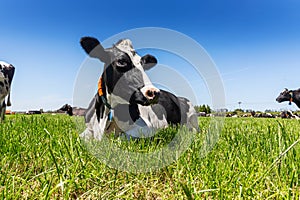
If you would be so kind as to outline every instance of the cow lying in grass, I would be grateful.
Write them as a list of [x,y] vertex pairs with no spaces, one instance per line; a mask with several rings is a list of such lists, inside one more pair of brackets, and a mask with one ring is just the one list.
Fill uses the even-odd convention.
[[[11,85],[14,74],[15,69],[14,66],[5,62],[0,61],[0,121],[3,121],[5,117],[6,107],[7,106],[11,106],[10,97],[10,93]],[[7,96],[7,102],[6,104],[5,99]]]
[[80,42],[82,47],[89,56],[98,59],[104,63],[104,70],[99,80],[98,87],[98,91],[90,103],[85,115],[86,129],[80,136],[84,138],[94,138],[98,140],[102,139],[104,133],[109,133],[113,132],[117,135],[124,133],[129,137],[139,138],[144,137],[152,137],[157,129],[166,127],[171,124],[184,124],[190,129],[194,128],[198,130],[198,122],[196,113],[193,106],[190,101],[182,97],[177,97],[172,93],[156,88],[152,83],[144,71],[154,67],[157,63],[156,58],[151,55],[147,55],[140,57],[134,49],[130,40],[121,40],[110,48],[104,49],[97,39],[90,37],[83,37]]

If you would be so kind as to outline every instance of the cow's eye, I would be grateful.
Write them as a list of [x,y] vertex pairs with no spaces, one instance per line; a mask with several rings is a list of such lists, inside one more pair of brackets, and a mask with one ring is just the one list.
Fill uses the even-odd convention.
[[126,67],[127,65],[127,64],[126,60],[122,59],[120,59],[116,61],[116,65],[119,67]]

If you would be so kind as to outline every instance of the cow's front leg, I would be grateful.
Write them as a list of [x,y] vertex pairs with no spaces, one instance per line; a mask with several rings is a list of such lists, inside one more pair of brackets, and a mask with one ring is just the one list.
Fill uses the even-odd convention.
[[104,129],[106,124],[106,118],[102,119],[100,119],[100,122],[98,121],[96,113],[94,113],[92,117],[88,123],[86,123],[86,128],[80,135],[81,138],[85,140],[95,139],[100,141],[102,138],[104,133]]
[[154,127],[150,126],[147,125],[145,121],[141,118],[139,118],[139,119],[135,121],[134,125],[131,125],[129,130],[125,131],[125,133],[128,139],[133,138],[144,138],[153,137],[155,135],[156,129]]
[[6,105],[4,101],[3,102],[0,108],[0,122],[4,121],[5,117],[6,107]]

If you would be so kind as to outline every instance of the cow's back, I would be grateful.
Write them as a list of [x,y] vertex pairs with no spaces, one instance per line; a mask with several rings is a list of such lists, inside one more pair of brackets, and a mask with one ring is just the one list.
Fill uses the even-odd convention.
[[153,105],[152,106],[153,111],[154,111],[160,119],[164,114],[168,123],[169,124],[193,124],[191,125],[197,129],[198,129],[198,124],[197,119],[196,112],[191,102],[187,99],[183,97],[178,97],[171,93],[167,91],[161,90],[159,100],[157,104]]

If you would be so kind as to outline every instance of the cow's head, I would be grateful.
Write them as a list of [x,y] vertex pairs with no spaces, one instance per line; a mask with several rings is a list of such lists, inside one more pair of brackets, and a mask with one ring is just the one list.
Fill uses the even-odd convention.
[[13,65],[4,62],[0,62],[0,100],[4,99],[4,98],[8,95],[7,105],[9,106],[11,105],[10,100],[10,88],[14,74],[15,69]]
[[276,99],[276,101],[280,103],[286,101],[290,101],[290,104],[293,100],[293,92],[292,90],[288,90],[286,87],[279,95]]
[[63,105],[60,109],[57,110],[67,112],[67,115],[68,113],[71,117],[73,114],[73,109],[71,105],[67,104]]
[[[98,59],[104,63],[104,71],[102,75],[102,83],[104,92],[111,96],[109,100],[132,104],[148,105],[156,103],[159,96],[159,89],[153,86],[145,71],[156,65],[157,61],[155,57],[151,55],[147,55],[140,57],[134,49],[130,40],[126,39],[121,40],[110,48],[104,49],[100,43],[96,38],[88,37],[83,37],[80,42],[82,47],[89,56]],[[110,102],[113,104],[119,102]]]

